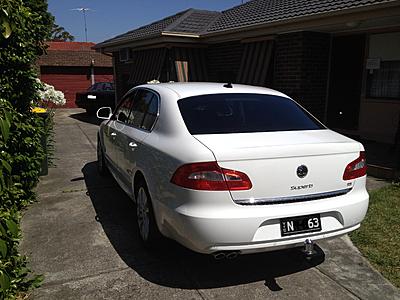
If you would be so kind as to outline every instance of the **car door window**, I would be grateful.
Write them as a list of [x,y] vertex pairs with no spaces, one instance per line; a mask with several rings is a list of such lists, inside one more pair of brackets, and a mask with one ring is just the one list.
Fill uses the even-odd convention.
[[123,123],[127,123],[129,118],[130,111],[131,111],[132,102],[133,94],[126,96],[121,102],[119,106],[117,108],[114,114],[113,119]]
[[128,124],[136,127],[141,129],[150,130],[154,122],[157,115],[158,109],[158,101],[157,96],[153,93],[147,90],[139,90],[136,95],[133,102],[132,111],[129,117]]

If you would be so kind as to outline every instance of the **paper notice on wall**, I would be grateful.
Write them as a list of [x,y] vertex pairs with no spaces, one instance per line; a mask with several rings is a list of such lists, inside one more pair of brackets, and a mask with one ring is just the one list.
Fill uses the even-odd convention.
[[373,70],[380,69],[381,59],[379,58],[368,58],[367,61],[366,65],[366,69],[371,70]]
[[380,69],[381,59],[379,58],[368,58],[366,64],[366,69],[369,70],[370,75],[371,74],[373,74],[373,70],[374,70]]

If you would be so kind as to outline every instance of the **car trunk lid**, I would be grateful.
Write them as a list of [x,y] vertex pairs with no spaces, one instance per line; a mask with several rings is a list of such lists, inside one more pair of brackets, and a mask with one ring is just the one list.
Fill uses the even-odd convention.
[[[233,200],[242,200],[257,201],[261,200],[265,202],[308,195],[317,195],[351,189],[354,180],[344,181],[343,176],[346,165],[358,157],[363,148],[361,144],[328,129],[316,130],[265,132],[221,134],[195,135],[198,140],[212,151],[219,165],[224,168],[241,171],[248,175],[254,186],[249,190],[239,191],[231,191]],[[297,173],[300,167],[304,171],[304,165],[307,175]]]

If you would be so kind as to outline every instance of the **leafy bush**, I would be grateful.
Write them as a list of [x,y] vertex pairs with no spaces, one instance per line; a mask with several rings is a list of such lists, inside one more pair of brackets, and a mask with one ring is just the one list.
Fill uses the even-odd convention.
[[[10,104],[5,101],[0,99],[0,108],[8,118],[3,121],[6,125],[9,123],[8,133],[4,130],[5,135],[0,140],[0,157],[3,167],[3,173],[1,177],[6,185],[4,189],[0,189],[1,202],[0,203],[0,209],[14,206],[19,210],[34,200],[34,194],[32,190],[35,186],[38,180],[42,160],[44,156],[44,150],[41,145],[41,138],[44,133],[43,122],[41,118],[31,113],[22,114],[13,109]],[[2,127],[7,130],[7,125]]]
[[37,81],[37,75],[33,65],[37,59],[44,51],[44,39],[49,36],[53,18],[47,11],[47,0],[0,0],[0,299],[14,299],[18,293],[25,292],[39,283],[41,277],[29,275],[29,271],[26,267],[26,258],[18,254],[18,245],[21,234],[19,225],[20,217],[19,211],[36,198],[33,189],[37,182],[44,153],[41,143],[41,138],[45,132],[42,119],[35,114],[31,113],[31,107],[38,99],[38,90],[41,86]]
[[26,266],[27,261],[25,256],[21,256],[18,252],[18,241],[20,238],[20,231],[19,227],[20,215],[15,209],[12,210],[0,211],[0,293],[0,299],[7,298],[12,298],[18,293],[25,292],[34,287],[38,286],[42,280],[42,276],[29,276],[30,271]]
[[[5,146],[8,139],[11,125],[11,114],[6,107],[7,102],[3,100],[0,102],[0,150]],[[7,175],[11,174],[11,166],[8,161],[7,156],[9,155],[2,150],[0,153],[0,196],[6,188],[10,186],[10,179]],[[5,106],[3,107],[1,105]]]
[[38,275],[29,277],[29,271],[26,267],[26,258],[18,254],[18,243],[21,235],[19,225],[20,217],[19,210],[24,207],[30,202],[34,200],[34,195],[32,189],[37,181],[40,167],[40,162],[43,157],[43,149],[40,148],[40,136],[43,131],[40,127],[40,120],[32,114],[24,115],[15,111],[8,102],[0,99],[0,186],[0,295],[0,299],[8,297],[11,298],[18,292],[26,292],[30,287],[37,286],[41,279]]

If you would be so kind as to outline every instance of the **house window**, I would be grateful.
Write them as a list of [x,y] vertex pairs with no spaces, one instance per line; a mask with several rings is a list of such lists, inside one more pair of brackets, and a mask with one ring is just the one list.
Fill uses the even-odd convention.
[[400,60],[398,61],[385,61],[381,62],[379,69],[374,70],[369,74],[368,83],[368,96],[371,98],[389,98],[400,99]]
[[120,62],[127,62],[129,61],[131,57],[130,53],[130,49],[128,48],[123,48],[119,50],[119,58]]
[[400,32],[393,32],[395,33],[375,34],[370,36],[369,41],[369,58],[378,59],[380,63],[372,69],[368,70],[367,85],[367,97],[377,99],[391,99],[400,100]]

